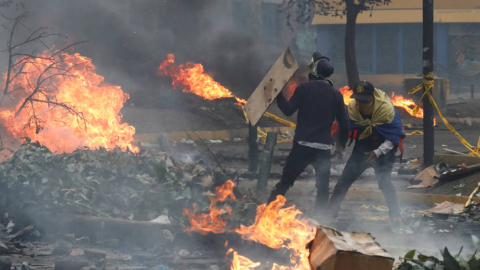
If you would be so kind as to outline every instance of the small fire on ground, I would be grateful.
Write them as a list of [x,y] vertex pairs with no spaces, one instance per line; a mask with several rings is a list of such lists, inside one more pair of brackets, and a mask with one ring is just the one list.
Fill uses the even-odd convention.
[[[310,266],[308,258],[309,253],[306,247],[307,243],[313,239],[315,235],[315,227],[311,225],[305,220],[297,217],[304,214],[293,206],[283,208],[287,200],[283,197],[278,195],[277,200],[268,205],[264,204],[257,207],[254,225],[248,226],[241,226],[237,228],[228,229],[228,232],[239,234],[245,240],[257,242],[274,249],[279,249],[283,248],[287,249],[291,252],[290,263],[294,266],[288,266],[273,264],[272,270],[309,270]],[[216,202],[224,202],[229,197],[234,200],[233,192],[234,184],[232,181],[228,181],[222,186],[216,188],[216,194],[213,196],[209,196],[211,203],[208,214],[202,213],[195,213],[185,208],[184,213],[188,218],[192,227],[188,228],[187,231],[194,231],[204,234],[209,232],[218,233],[223,233],[227,231],[226,225],[232,213],[230,206],[219,206]],[[241,255],[232,248],[226,254],[233,254],[231,270],[245,270],[254,269],[260,266],[261,262],[254,262],[247,257]],[[228,214],[222,216],[222,212]]]
[[[53,151],[69,153],[80,147],[102,148],[111,149],[119,146],[124,152],[127,148],[134,152],[138,152],[138,148],[132,144],[135,128],[125,123],[121,123],[122,117],[120,113],[124,103],[129,99],[129,95],[123,92],[120,86],[110,85],[104,81],[104,77],[96,74],[96,69],[89,58],[77,54],[60,53],[63,60],[62,66],[58,69],[48,69],[53,63],[51,59],[52,54],[46,50],[36,58],[25,65],[22,72],[11,82],[11,89],[16,89],[12,96],[16,102],[15,108],[8,109],[0,108],[0,123],[17,139],[28,137],[33,141],[38,141]],[[68,76],[59,76],[55,74],[60,68],[64,70],[70,69]],[[40,87],[40,91],[34,93],[35,85],[41,79],[45,80]],[[31,95],[31,102],[23,103]],[[4,73],[4,80],[8,76]],[[69,109],[62,105],[68,105]]]

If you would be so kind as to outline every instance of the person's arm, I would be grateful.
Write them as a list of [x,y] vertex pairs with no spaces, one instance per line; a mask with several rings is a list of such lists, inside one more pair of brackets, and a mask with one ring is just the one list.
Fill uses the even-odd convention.
[[339,99],[339,103],[337,103],[338,108],[337,109],[336,118],[338,122],[338,126],[339,142],[341,147],[345,147],[346,144],[348,140],[350,128],[350,124],[348,115],[347,111],[345,107],[343,96],[340,92],[337,91],[337,95]]
[[299,98],[302,86],[303,85],[299,85],[295,90],[295,91],[290,100],[287,100],[283,95],[283,93],[280,93],[277,97],[277,104],[280,109],[286,116],[290,116],[292,115],[298,110],[299,106]]
[[381,155],[385,155],[393,149],[395,145],[390,141],[389,140],[385,140],[385,142],[380,145],[378,149],[374,150],[374,152],[377,158],[381,156]]

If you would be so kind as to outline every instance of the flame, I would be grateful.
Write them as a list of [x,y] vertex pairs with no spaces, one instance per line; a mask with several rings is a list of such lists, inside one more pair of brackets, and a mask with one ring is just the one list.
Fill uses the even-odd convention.
[[409,114],[418,118],[423,118],[424,114],[422,109],[420,107],[416,115],[414,114],[413,109],[416,105],[416,104],[413,100],[409,99],[405,99],[403,96],[399,95],[396,96],[393,92],[392,95],[391,100],[394,106],[404,108]]
[[[120,112],[129,95],[123,92],[120,86],[110,85],[104,82],[104,77],[96,74],[96,69],[91,60],[77,53],[72,55],[64,52],[60,54],[66,67],[70,67],[73,76],[57,76],[53,74],[59,70],[47,70],[43,75],[43,79],[51,76],[42,86],[45,94],[38,93],[32,97],[38,101],[31,104],[27,104],[15,118],[15,113],[21,106],[23,102],[33,91],[29,84],[35,83],[46,67],[54,63],[49,59],[51,55],[50,51],[45,51],[37,58],[26,64],[22,73],[12,83],[12,89],[19,89],[12,97],[18,101],[15,109],[0,109],[0,121],[15,138],[29,137],[34,141],[38,141],[53,151],[62,152],[71,152],[80,147],[86,146],[92,148],[103,147],[109,149],[120,147],[124,152],[127,148],[138,153],[138,148],[132,145],[135,128],[125,123],[121,123],[122,116]],[[46,100],[67,104],[77,112],[81,113],[85,121],[70,113],[60,106],[45,103]],[[36,124],[28,125],[33,114],[33,110],[43,120],[40,125]]]
[[[424,116],[423,109],[421,108],[420,107],[416,114],[414,114],[413,109],[416,105],[416,103],[411,99],[407,99],[400,95],[395,95],[395,93],[392,93],[391,101],[394,106],[403,108],[408,113],[412,116],[418,118],[423,118]],[[348,105],[353,99],[349,97],[353,94],[353,91],[348,88],[350,87],[346,86],[338,90],[342,93],[344,97],[344,101],[345,105]],[[434,119],[434,123],[436,126],[436,119]]]
[[339,90],[342,94],[344,98],[344,101],[345,105],[349,105],[350,103],[353,99],[350,97],[353,93],[353,91],[348,88],[350,87],[346,86],[344,87],[339,89]]
[[240,255],[235,251],[232,249],[228,249],[230,250],[226,253],[228,254],[233,253],[233,257],[232,261],[231,270],[248,270],[256,268],[260,266],[262,264],[258,262],[256,264],[246,257]]
[[287,100],[290,100],[294,93],[298,85],[298,82],[293,80],[288,84],[288,85],[285,92],[283,94]]
[[[286,200],[283,196],[278,196],[276,200],[268,205],[264,204],[257,207],[255,221],[253,225],[247,227],[243,226],[229,231],[240,234],[243,239],[250,241],[254,241],[275,249],[285,248],[291,251],[290,261],[294,266],[291,267],[273,264],[272,270],[310,270],[310,265],[308,259],[308,251],[306,248],[307,243],[314,238],[315,232],[314,226],[309,225],[307,221],[296,217],[304,213],[292,206],[284,208]],[[209,232],[218,233],[224,233],[226,230],[227,221],[220,216],[226,213],[228,218],[233,213],[230,207],[217,208],[217,202],[221,202],[230,197],[235,200],[233,193],[234,182],[228,180],[222,187],[216,187],[216,196],[209,196],[211,203],[209,209],[211,213],[196,215],[191,211],[184,208],[184,214],[190,219],[191,227],[187,231],[194,231],[204,234]],[[233,253],[231,270],[244,270],[253,269],[261,265],[261,263],[252,261],[246,257],[240,255],[232,249],[228,250],[227,254]]]
[[274,265],[273,269],[289,269],[306,270],[310,269],[310,265],[308,259],[309,252],[306,248],[306,244],[314,238],[315,232],[314,226],[309,225],[307,221],[302,219],[297,219],[297,215],[304,214],[293,206],[282,208],[286,204],[286,199],[282,196],[278,196],[276,200],[268,205],[264,204],[257,207],[255,222],[253,225],[248,227],[242,226],[238,229],[234,229],[235,232],[241,235],[243,239],[258,242],[271,248],[277,249],[284,248],[289,249],[292,253],[289,261],[295,266],[293,267]]
[[226,88],[217,82],[209,75],[205,73],[203,65],[189,62],[185,65],[175,65],[175,56],[172,54],[168,54],[166,60],[159,66],[158,71],[160,75],[172,78],[172,84],[174,88],[182,88],[184,92],[191,92],[207,100],[211,100],[230,97],[236,98],[237,102],[244,105],[246,101],[235,96]]
[[201,213],[199,216],[194,213],[198,211],[196,204],[193,205],[194,211],[188,209],[184,209],[183,214],[187,216],[192,226],[185,231],[189,232],[194,231],[200,233],[204,235],[210,232],[218,234],[223,232],[224,234],[227,222],[223,217],[225,214],[227,219],[232,214],[232,210],[230,206],[217,207],[217,202],[221,202],[225,201],[229,197],[234,201],[237,199],[233,193],[234,183],[229,180],[223,185],[216,188],[216,195],[209,195],[208,198],[210,199],[209,214]]

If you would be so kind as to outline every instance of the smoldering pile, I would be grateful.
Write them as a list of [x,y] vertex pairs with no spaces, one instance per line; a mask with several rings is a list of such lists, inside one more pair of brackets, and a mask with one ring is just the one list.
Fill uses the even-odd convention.
[[40,211],[110,217],[141,221],[152,220],[162,215],[181,216],[184,208],[197,198],[201,200],[205,199],[202,192],[212,186],[214,181],[214,169],[208,167],[201,161],[197,163],[185,164],[163,152],[151,153],[143,148],[139,153],[124,152],[119,149],[108,151],[104,149],[93,150],[83,148],[67,154],[56,154],[40,144],[27,142],[23,144],[8,161],[0,164],[0,190],[4,191],[8,210],[29,209]]

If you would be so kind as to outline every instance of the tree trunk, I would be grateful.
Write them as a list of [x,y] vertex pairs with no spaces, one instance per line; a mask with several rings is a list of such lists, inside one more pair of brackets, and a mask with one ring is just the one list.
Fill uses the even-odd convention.
[[350,5],[347,3],[346,15],[347,19],[345,37],[345,60],[348,84],[352,90],[359,81],[359,74],[356,59],[355,45],[356,27],[356,22],[359,11],[357,7],[353,4]]

